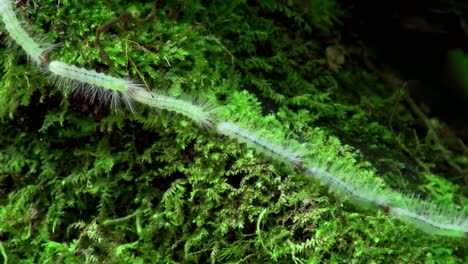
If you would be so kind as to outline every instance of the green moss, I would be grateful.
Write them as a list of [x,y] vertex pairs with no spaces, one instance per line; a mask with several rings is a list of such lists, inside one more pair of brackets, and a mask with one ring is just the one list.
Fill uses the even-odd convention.
[[[74,94],[64,98],[47,77],[25,62],[21,53],[15,52],[1,58],[4,69],[0,99],[2,123],[0,179],[0,240],[11,263],[185,263],[189,262],[306,263],[382,263],[461,263],[466,260],[464,241],[429,236],[377,212],[363,211],[328,195],[325,189],[295,173],[270,163],[234,142],[227,142],[209,130],[201,130],[182,117],[141,107],[133,114],[126,110],[116,112],[103,105],[91,105]],[[336,74],[328,68],[325,56],[325,45],[318,36],[331,37],[342,14],[332,1],[254,1],[229,1],[174,1],[156,6],[156,18],[148,22],[131,21],[125,25],[119,22],[99,38],[112,63],[107,64],[100,55],[94,41],[96,28],[127,10],[141,20],[150,14],[153,3],[106,1],[62,1],[58,7],[56,1],[27,1],[32,24],[42,29],[53,42],[62,44],[50,54],[52,58],[147,83],[174,96],[186,93],[209,100],[216,106],[224,106],[217,118],[241,118],[286,134],[294,133],[311,142],[310,155],[322,159],[330,158],[360,169],[371,180],[381,174],[387,185],[403,190],[415,190],[407,182],[416,182],[429,196],[446,203],[467,204],[466,196],[459,195],[459,183],[434,176],[426,178],[416,163],[405,156],[396,138],[410,147],[417,146],[420,152],[438,152],[417,142],[408,127],[414,119],[405,108],[401,93],[387,92],[377,77],[363,69],[362,65],[345,67]],[[448,175],[453,171],[435,168],[435,164],[443,164],[440,154],[431,158],[418,157],[437,174]],[[448,155],[455,157],[460,167],[468,163],[458,152],[449,150]],[[393,133],[389,125],[389,108],[393,113]],[[421,175],[414,179],[407,175]]]

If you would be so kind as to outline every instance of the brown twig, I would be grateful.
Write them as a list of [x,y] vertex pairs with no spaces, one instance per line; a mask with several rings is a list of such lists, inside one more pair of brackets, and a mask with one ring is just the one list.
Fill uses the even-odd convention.
[[123,21],[126,25],[129,21],[134,19],[132,15],[128,12],[123,12],[120,16],[105,23],[96,29],[95,39],[95,43],[99,52],[100,55],[104,62],[108,64],[112,63],[111,62],[108,55],[107,54],[102,47],[101,43],[99,38],[101,33],[108,31],[112,26]]
[[[427,116],[425,115],[408,94],[407,93],[404,97],[405,102],[407,103],[412,111],[418,118],[422,120],[426,128],[430,133],[428,133],[433,141],[436,148],[440,152],[442,156],[449,166],[455,169],[459,174],[463,174],[463,169],[455,163],[452,160],[447,153],[447,151],[438,134],[437,131],[432,124]],[[369,59],[365,51],[364,57],[364,61],[366,66],[373,71],[388,84],[393,91],[395,91],[406,84],[401,84],[401,81],[396,80],[383,73],[375,67]],[[391,120],[393,115],[391,115],[389,122],[390,129],[395,139],[401,148],[411,156],[415,161],[419,165],[427,172],[430,170],[407,148],[404,145],[398,138],[394,132],[391,124]]]

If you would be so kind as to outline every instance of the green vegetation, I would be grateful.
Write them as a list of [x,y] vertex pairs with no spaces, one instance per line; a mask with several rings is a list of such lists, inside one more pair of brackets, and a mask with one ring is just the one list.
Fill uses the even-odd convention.
[[[133,115],[128,109],[110,110],[108,106],[91,103],[71,93],[63,97],[59,87],[27,61],[21,52],[12,48],[3,33],[1,44],[7,52],[0,60],[4,74],[0,81],[0,116],[2,120],[0,144],[0,252],[5,263],[21,263],[324,263],[465,263],[466,241],[429,235],[388,217],[382,212],[364,211],[327,194],[327,190],[297,172],[270,163],[234,142],[228,142],[207,129],[200,129],[182,116],[137,106]],[[400,191],[421,194],[444,204],[467,205],[468,201],[457,169],[467,167],[468,159],[463,151],[433,139],[438,131],[432,130],[426,135],[416,136],[411,126],[416,119],[404,104],[404,91],[387,89],[383,81],[350,55],[340,69],[332,67],[325,50],[333,42],[340,45],[337,26],[345,15],[330,0],[290,1],[170,1],[166,4],[119,1],[63,1],[29,1],[20,15],[32,27],[28,30],[41,32],[54,43],[62,44],[51,53],[51,58],[137,80],[176,96],[190,94],[222,108],[219,117],[237,118],[259,127],[267,127],[279,134],[294,134],[312,143],[309,155],[356,167],[372,181],[379,175],[387,185]],[[109,59],[107,63],[95,42],[97,27],[120,16],[126,10],[136,19],[122,20],[100,34],[100,42]],[[351,54],[358,52],[350,45],[344,49]],[[154,10],[155,17],[143,22]]]

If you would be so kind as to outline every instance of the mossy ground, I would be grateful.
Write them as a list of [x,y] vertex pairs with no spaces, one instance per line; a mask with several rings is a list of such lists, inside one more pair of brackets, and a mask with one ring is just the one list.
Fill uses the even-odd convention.
[[[64,97],[48,76],[35,69],[18,50],[3,44],[4,51],[0,95],[1,132],[0,199],[0,242],[10,263],[299,263],[461,263],[467,260],[465,241],[431,236],[387,217],[381,212],[363,211],[333,197],[316,183],[304,179],[304,175],[270,163],[234,142],[227,142],[210,130],[200,129],[181,116],[139,107],[133,115],[125,109],[114,111],[104,105],[92,104],[73,94]],[[404,101],[404,91],[390,89],[355,57],[358,47],[345,45],[346,61],[339,70],[332,68],[325,48],[339,44],[339,20],[346,15],[330,1],[218,1],[159,1],[156,5],[151,1],[62,1],[27,1],[22,16],[29,30],[40,32],[59,47],[51,53],[51,58],[147,83],[151,87],[164,90],[170,95],[190,94],[209,101],[215,106],[224,106],[218,118],[239,119],[286,134],[293,133],[312,143],[311,155],[326,160],[326,155],[378,175],[391,187],[402,191],[417,192],[443,203],[467,205],[462,180],[457,179],[457,167],[466,168],[468,161],[462,150],[431,142],[431,135],[415,135],[413,125],[416,119]],[[129,11],[136,20],[115,24],[100,36],[101,45],[109,57],[110,64],[103,59],[95,42],[95,29],[125,12]],[[151,12],[153,6],[155,18],[142,22]],[[5,34],[1,43],[8,43]]]

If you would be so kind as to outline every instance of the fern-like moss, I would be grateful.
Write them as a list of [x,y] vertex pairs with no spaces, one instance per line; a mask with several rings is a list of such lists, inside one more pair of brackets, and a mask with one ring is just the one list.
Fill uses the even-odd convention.
[[[461,263],[466,260],[464,241],[432,237],[389,218],[380,212],[364,212],[327,194],[325,189],[296,172],[270,164],[250,150],[224,140],[214,133],[199,128],[180,116],[137,107],[134,114],[124,111],[116,113],[104,105],[91,104],[72,94],[64,97],[45,75],[33,69],[17,52],[0,58],[5,73],[1,79],[0,112],[2,119],[0,146],[0,240],[10,263],[233,263],[237,262],[258,263],[313,263],[422,262]],[[302,1],[170,1],[166,4],[122,1],[103,2],[102,1],[27,1],[24,11],[29,23],[41,28],[51,39],[62,45],[51,53],[52,58],[138,80],[175,96],[188,93],[210,100],[214,106],[227,106],[217,116],[252,120],[286,134],[295,133],[311,142],[310,154],[325,160],[328,152],[342,163],[364,170],[362,177],[376,178],[376,171],[382,173],[389,186],[406,189],[394,179],[419,170],[401,152],[388,124],[388,108],[394,110],[393,130],[406,142],[412,142],[414,136],[405,128],[413,119],[404,109],[401,93],[387,93],[377,77],[363,69],[363,65],[345,67],[338,74],[328,68],[324,51],[326,46],[317,36],[331,36],[342,15],[333,2],[328,0]],[[443,202],[466,204],[466,197],[456,193],[459,185],[418,178],[434,193],[443,190]],[[111,63],[106,63],[95,44],[95,29],[116,17],[128,10],[136,20],[116,24],[99,37]],[[142,23],[153,9],[156,18]],[[459,159],[459,164],[466,166],[466,160]]]

